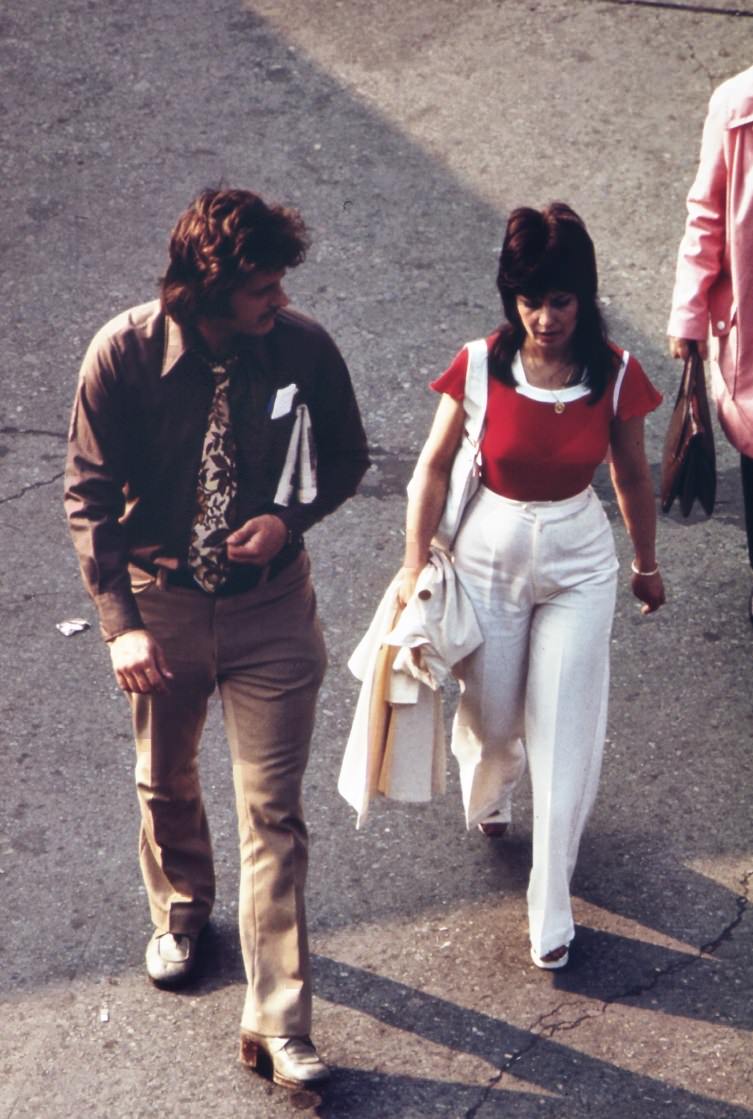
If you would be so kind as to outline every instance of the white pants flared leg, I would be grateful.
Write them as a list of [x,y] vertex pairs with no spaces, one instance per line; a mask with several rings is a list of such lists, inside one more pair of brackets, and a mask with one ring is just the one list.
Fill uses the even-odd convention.
[[533,858],[528,893],[530,944],[540,956],[570,941],[574,933],[569,887],[581,837],[597,791],[606,725],[611,627],[614,610],[617,564],[612,533],[603,508],[592,489],[557,502],[516,502],[482,487],[468,510],[455,545],[455,570],[473,603],[484,638],[482,646],[458,667],[461,696],[453,727],[452,749],[458,761],[467,826],[471,827],[497,809],[509,820],[512,792],[529,764],[533,796]]

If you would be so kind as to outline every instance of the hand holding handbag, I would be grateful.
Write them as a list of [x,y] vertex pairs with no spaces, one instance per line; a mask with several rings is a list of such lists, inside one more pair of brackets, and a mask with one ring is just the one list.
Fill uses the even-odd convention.
[[668,513],[674,501],[678,497],[682,516],[688,517],[696,499],[709,517],[713,512],[716,489],[716,472],[714,439],[705,381],[704,367],[696,345],[691,342],[684,368],[678,394],[665,439],[661,475],[661,507],[663,512]]

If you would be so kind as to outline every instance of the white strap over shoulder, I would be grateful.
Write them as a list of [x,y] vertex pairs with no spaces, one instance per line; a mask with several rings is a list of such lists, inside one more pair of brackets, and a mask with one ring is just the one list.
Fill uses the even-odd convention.
[[466,373],[464,405],[467,419],[466,426],[466,435],[476,446],[480,441],[486,413],[488,390],[488,347],[485,337],[466,343],[468,354],[468,364]]
[[467,505],[479,487],[481,474],[481,461],[480,446],[486,414],[488,389],[487,380],[487,345],[484,338],[465,344],[468,351],[468,363],[465,382],[464,408],[465,420],[464,430],[451,467],[448,488],[441,518],[433,541],[440,548],[450,552]]
[[613,391],[612,410],[613,416],[617,416],[619,404],[620,395],[630,357],[629,353],[626,349],[623,353],[621,363],[615,383]]

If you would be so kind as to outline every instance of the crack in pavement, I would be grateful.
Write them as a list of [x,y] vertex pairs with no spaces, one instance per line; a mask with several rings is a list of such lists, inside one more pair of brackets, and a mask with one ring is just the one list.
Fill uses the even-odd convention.
[[610,3],[623,6],[639,6],[679,11],[692,14],[708,14],[732,17],[740,17],[753,18],[753,11],[741,9],[725,9],[714,6],[679,2],[672,2],[672,0],[598,0],[598,2]]
[[692,61],[706,76],[709,82],[710,88],[713,89],[718,83],[719,79],[712,74],[706,65],[703,59],[697,56],[693,44],[689,43],[687,46],[688,53]]
[[[67,439],[67,433],[45,429],[22,428],[12,425],[0,426],[0,435],[25,436],[30,436],[52,438],[63,441]],[[25,486],[21,490],[0,499],[0,506],[21,499],[28,493],[36,489],[53,484],[65,474],[63,469],[50,478],[40,481],[31,483]]]
[[28,493],[34,490],[39,489],[52,484],[64,476],[65,471],[61,470],[50,478],[40,481],[30,483],[17,492],[6,497],[0,498],[0,506],[22,498]]
[[[584,1022],[604,1016],[610,1007],[624,999],[638,997],[651,991],[665,978],[692,967],[704,958],[713,955],[723,943],[731,939],[735,930],[741,923],[750,905],[750,889],[753,874],[753,870],[745,873],[740,880],[742,891],[735,899],[736,915],[714,939],[703,943],[694,954],[675,961],[660,969],[649,979],[605,998],[595,1007],[576,1014],[577,1010],[587,1005],[582,1001],[572,1002],[565,1000],[542,1014],[526,1028],[531,1035],[529,1042],[514,1052],[506,1055],[505,1061],[488,1081],[477,1104],[466,1111],[463,1119],[475,1119],[493,1090],[499,1086],[504,1076],[543,1040],[549,1040],[559,1033],[575,1030]],[[569,1019],[559,1017],[567,1012],[576,1016]]]
[[0,429],[0,434],[15,435],[26,435],[50,437],[63,440],[67,438],[66,433],[44,429],[26,428],[21,428],[14,426],[2,426]]

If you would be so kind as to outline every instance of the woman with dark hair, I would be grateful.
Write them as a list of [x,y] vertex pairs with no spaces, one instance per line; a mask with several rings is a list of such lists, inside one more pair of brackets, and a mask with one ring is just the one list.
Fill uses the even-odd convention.
[[[485,425],[480,443],[481,485],[467,508],[453,546],[455,570],[472,603],[485,640],[458,668],[461,696],[453,727],[452,749],[458,760],[467,826],[478,826],[488,836],[502,836],[511,818],[511,796],[528,763],[533,791],[533,861],[528,893],[531,956],[536,965],[549,970],[565,966],[574,931],[569,888],[581,835],[596,794],[606,725],[610,638],[618,567],[610,525],[590,483],[596,468],[609,453],[618,505],[634,548],[631,588],[647,614],[665,602],[655,551],[656,510],[643,439],[643,417],[662,401],[635,358],[609,341],[597,301],[597,273],[593,243],[580,217],[566,204],[555,202],[541,211],[523,207],[510,214],[499,263],[498,284],[507,321],[486,340],[488,394]],[[453,460],[464,431],[464,395],[470,348],[465,347],[431,387],[442,395],[431,431],[419,459],[409,493],[405,556],[399,596],[403,603],[411,596],[442,515]]]

